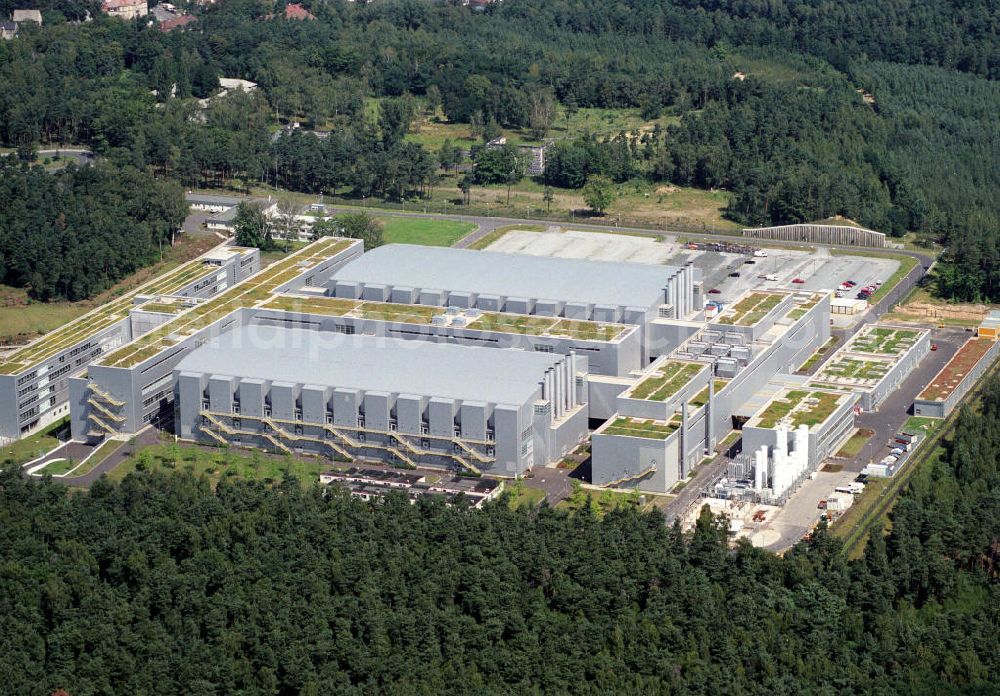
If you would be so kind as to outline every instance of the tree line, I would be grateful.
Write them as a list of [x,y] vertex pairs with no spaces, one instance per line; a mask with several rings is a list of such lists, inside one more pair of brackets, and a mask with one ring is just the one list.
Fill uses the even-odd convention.
[[187,473],[135,473],[116,486],[102,479],[85,494],[71,494],[58,484],[20,480],[11,465],[0,476],[0,556],[5,560],[0,579],[0,670],[11,693],[48,694],[61,687],[73,692],[270,693],[692,693],[809,694],[831,693],[990,694],[1000,678],[1000,466],[1000,383],[992,381],[983,393],[981,410],[962,409],[954,437],[938,461],[916,475],[892,512],[891,532],[874,534],[860,559],[851,562],[825,527],[781,557],[727,539],[728,523],[704,510],[692,533],[665,524],[661,513],[626,507],[599,519],[587,507],[574,515],[546,507],[513,511],[503,499],[478,510],[427,498],[412,504],[402,495],[366,503],[336,489],[304,488],[295,480],[249,483],[224,477],[216,489]]
[[6,157],[0,159],[0,283],[28,289],[30,296],[40,300],[79,300],[92,296],[158,258],[159,251],[170,245],[187,212],[181,188],[174,182],[155,179],[147,173],[131,167],[115,168],[108,164],[79,167],[72,165],[50,174],[41,166],[30,166]]
[[[84,142],[116,165],[140,167],[190,186],[266,183],[303,191],[397,200],[424,194],[442,172],[458,168],[454,153],[433,152],[406,139],[411,124],[428,112],[465,124],[484,142],[508,127],[541,139],[584,107],[638,110],[645,119],[664,119],[655,128],[614,133],[582,130],[556,145],[543,178],[551,186],[581,188],[589,178],[634,179],[731,191],[727,216],[745,225],[782,224],[843,216],[896,236],[912,230],[947,246],[938,293],[959,300],[1000,300],[990,249],[1000,237],[996,198],[1000,96],[996,81],[996,9],[980,3],[962,9],[936,0],[897,14],[874,0],[859,0],[818,8],[809,3],[652,2],[576,3],[511,0],[479,13],[448,3],[401,0],[371,3],[307,3],[318,21],[264,21],[271,4],[242,0],[203,8],[191,28],[169,32],[101,17],[80,26],[57,21],[67,3],[42,4],[56,20],[0,46],[0,139],[13,148],[27,143]],[[520,173],[500,153],[472,147],[474,169],[465,184],[506,184]],[[258,82],[260,90],[214,98],[220,75]]]

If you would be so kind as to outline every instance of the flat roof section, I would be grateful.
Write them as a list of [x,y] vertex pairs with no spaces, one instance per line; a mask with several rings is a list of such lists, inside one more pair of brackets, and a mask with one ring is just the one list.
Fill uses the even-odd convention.
[[666,401],[682,389],[697,375],[708,368],[708,363],[690,362],[673,359],[668,359],[648,374],[629,391],[625,394],[626,398],[655,401]]
[[845,348],[845,352],[851,352],[890,356],[899,356],[903,354],[916,343],[923,331],[917,330],[875,325],[869,325],[862,329]]
[[390,244],[374,249],[342,267],[332,277],[337,281],[436,290],[602,305],[645,307],[662,304],[669,279],[679,271],[679,267],[636,263],[578,260],[416,245]]
[[276,289],[306,272],[328,258],[350,247],[357,240],[330,237],[319,240],[268,267],[247,279],[210,299],[197,305],[112,353],[102,356],[96,364],[114,367],[132,367],[166,349],[172,347],[182,340],[238,309],[252,307],[270,298]]
[[935,401],[942,401],[948,398],[965,377],[985,355],[995,343],[992,339],[970,338],[941,370],[924,390],[918,396],[918,400]]
[[379,392],[396,393],[519,406],[533,397],[547,370],[565,358],[561,355],[512,350],[489,350],[477,347],[356,335],[337,335],[337,345],[332,347],[330,338],[315,331],[258,325],[252,325],[227,332],[187,355],[177,366],[178,371]]
[[605,425],[597,434],[645,438],[650,439],[665,440],[679,428],[682,423],[675,417],[668,422],[621,416],[616,416],[611,419]]
[[23,348],[13,352],[0,362],[0,374],[15,374],[52,357],[61,351],[94,335],[127,317],[130,310],[142,307],[133,303],[137,295],[155,296],[170,295],[177,292],[187,285],[204,277],[219,272],[219,267],[205,264],[214,250],[148,281],[137,288],[110,301],[74,320],[42,336]]
[[780,303],[788,295],[771,292],[754,291],[749,293],[732,305],[725,308],[720,316],[712,321],[714,323],[749,327],[755,325]]
[[546,317],[487,312],[447,314],[445,308],[437,306],[398,304],[338,298],[292,295],[276,296],[263,304],[260,308],[312,314],[370,319],[392,322],[431,325],[436,317],[442,317],[452,322],[448,325],[476,330],[543,336],[564,337],[593,341],[613,341],[631,327],[625,325]]
[[810,389],[790,389],[781,391],[771,401],[746,423],[745,427],[775,428],[783,421],[787,422],[790,428],[795,428],[802,424],[808,425],[810,429],[823,423],[849,395],[841,392],[815,391]]

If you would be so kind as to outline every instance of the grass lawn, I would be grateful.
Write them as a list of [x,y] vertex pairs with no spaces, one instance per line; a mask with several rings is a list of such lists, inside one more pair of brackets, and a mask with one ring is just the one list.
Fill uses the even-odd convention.
[[918,416],[910,416],[904,424],[902,430],[904,432],[914,434],[919,434],[925,437],[929,436],[938,429],[943,422],[942,419]]
[[18,465],[23,464],[39,457],[55,448],[60,442],[55,435],[64,430],[68,431],[69,419],[65,417],[42,430],[28,437],[16,441],[2,448],[2,459],[9,459]]
[[861,450],[874,434],[874,431],[867,429],[858,429],[848,440],[842,447],[836,456],[846,458],[852,459],[857,456]]
[[224,478],[259,481],[280,481],[286,471],[298,479],[305,487],[317,482],[320,473],[335,466],[331,461],[324,459],[298,459],[290,456],[280,457],[267,454],[257,450],[249,451],[205,448],[189,444],[169,443],[145,448],[123,462],[107,475],[112,481],[121,481],[128,473],[139,470],[176,471],[188,471],[208,478],[213,487]]
[[60,476],[65,474],[76,467],[79,461],[71,459],[61,459],[50,462],[42,469],[35,472],[36,475],[45,475]]
[[72,473],[72,477],[82,476],[89,473],[125,444],[122,440],[109,440],[101,445],[89,458]]
[[506,489],[510,492],[508,503],[512,509],[518,509],[526,507],[533,507],[539,505],[546,497],[544,491],[536,488],[529,487],[522,481],[518,481],[507,485]]
[[435,246],[450,246],[472,232],[476,227],[474,223],[461,221],[413,217],[390,216],[381,218],[384,223],[383,235],[386,243],[402,243]]

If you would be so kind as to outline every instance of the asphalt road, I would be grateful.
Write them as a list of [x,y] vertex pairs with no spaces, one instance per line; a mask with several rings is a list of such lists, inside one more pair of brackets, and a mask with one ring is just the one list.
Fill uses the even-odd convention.
[[853,460],[844,464],[844,469],[853,472],[860,472],[873,458],[876,462],[888,453],[887,443],[899,430],[908,417],[914,399],[957,351],[970,334],[960,329],[934,329],[931,335],[931,341],[938,346],[938,350],[929,352],[898,388],[889,394],[876,411],[863,413],[856,418],[856,427],[874,430],[874,435]]
[[39,158],[41,158],[57,156],[64,159],[72,159],[78,164],[88,164],[94,161],[95,157],[94,153],[86,149],[80,148],[56,148],[54,149],[45,149],[36,151]]
[[[433,218],[471,222],[477,226],[475,230],[453,245],[458,248],[466,248],[499,227],[514,225],[570,226],[576,230],[592,230],[610,232],[625,232],[655,237],[665,234],[678,234],[691,239],[732,242],[739,240],[749,243],[766,245],[768,241],[745,239],[738,235],[695,232],[684,230],[671,230],[667,228],[617,226],[609,222],[604,224],[561,220],[487,216],[479,215],[465,215],[458,213],[429,213],[395,210],[369,206],[328,206],[334,212],[355,212],[361,209],[380,215],[407,217]],[[863,253],[867,248],[854,245],[842,245],[807,243],[797,244],[777,241],[773,243],[790,247],[811,248],[817,247],[848,250]],[[934,258],[927,254],[906,250],[887,249],[882,251],[917,258],[923,266],[931,266]]]
[[694,477],[690,479],[681,492],[664,507],[664,513],[667,525],[672,525],[674,521],[685,514],[689,508],[700,500],[702,489],[710,482],[720,477],[726,468],[728,460],[725,454],[719,454],[711,462],[697,469]]

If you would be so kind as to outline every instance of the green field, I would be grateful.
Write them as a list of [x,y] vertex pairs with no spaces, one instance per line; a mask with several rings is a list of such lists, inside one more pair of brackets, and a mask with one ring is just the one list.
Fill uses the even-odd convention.
[[844,458],[855,458],[861,450],[874,434],[873,431],[866,429],[858,429],[847,441],[841,448],[836,456]]
[[70,459],[59,459],[51,462],[41,469],[35,472],[36,475],[43,475],[62,476],[75,468],[80,463],[76,460]]
[[331,461],[323,459],[298,459],[290,456],[284,457],[269,455],[258,450],[250,451],[205,448],[193,445],[170,443],[145,448],[123,462],[108,474],[109,480],[120,481],[129,473],[137,470],[174,471],[186,471],[207,477],[214,487],[222,478],[270,482],[280,481],[286,472],[306,486],[316,483],[321,472],[335,467]]
[[[40,334],[49,332],[91,310],[94,305],[88,302],[56,302],[52,303],[38,302],[29,302],[25,299],[24,303],[12,303],[0,307],[0,342],[8,344],[15,340],[26,341]],[[4,286],[0,290],[0,295],[7,297],[15,294],[25,296],[24,291]]]
[[460,221],[418,217],[398,216],[388,216],[382,218],[384,225],[383,235],[385,243],[400,243],[436,246],[450,246],[472,232],[476,227],[475,223]]
[[506,489],[510,494],[508,503],[512,509],[519,509],[525,507],[533,507],[539,505],[546,497],[544,491],[536,488],[529,487],[521,480],[511,484],[507,484]]
[[944,421],[942,419],[918,416],[912,416],[907,419],[902,428],[902,432],[914,434],[920,434],[925,437],[929,436],[937,430]]

